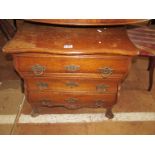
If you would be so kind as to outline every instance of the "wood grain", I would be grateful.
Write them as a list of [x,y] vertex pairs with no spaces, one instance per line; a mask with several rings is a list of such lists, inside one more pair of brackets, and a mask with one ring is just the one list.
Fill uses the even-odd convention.
[[69,25],[76,25],[80,26],[83,25],[96,26],[103,25],[101,26],[105,25],[107,26],[108,25],[120,25],[131,24],[135,24],[139,23],[148,22],[148,19],[29,19],[28,21],[36,22],[41,23],[52,24]]
[[138,50],[136,48],[130,41],[125,30],[125,28],[106,28],[108,29],[102,28],[73,28],[67,27],[45,26],[25,23],[21,29],[19,29],[14,38],[4,46],[3,51],[7,53],[33,53],[31,52],[40,53],[63,54],[67,55],[74,54],[74,55],[85,54],[110,54],[129,55],[133,56],[138,54]]
[[[34,112],[38,112],[38,108],[42,106],[48,107],[59,106],[63,106],[72,109],[84,107],[103,107],[107,109],[105,116],[110,119],[114,117],[111,111],[113,105],[117,103],[117,97],[119,93],[121,83],[127,75],[131,66],[131,61],[132,57],[138,54],[138,51],[128,38],[126,31],[124,27],[111,27],[107,28],[95,27],[91,28],[85,27],[67,27],[48,25],[41,24],[41,25],[36,24],[24,23],[22,28],[20,28],[13,39],[9,42],[6,45],[3,49],[4,52],[13,54],[14,61],[14,66],[16,70],[23,79],[24,80],[25,94],[28,101],[31,105]],[[101,22],[103,21],[94,21],[94,23]],[[127,19],[126,22],[130,22]]]
[[[70,108],[90,107],[108,107],[116,103],[117,96],[116,92],[115,94],[99,94],[81,93],[70,93],[52,92],[45,92],[47,93],[36,91],[38,92],[33,91],[32,93],[31,90],[28,94],[28,101],[32,104],[38,107],[41,106],[49,107],[56,106],[64,106]],[[97,103],[98,102],[100,103]]]

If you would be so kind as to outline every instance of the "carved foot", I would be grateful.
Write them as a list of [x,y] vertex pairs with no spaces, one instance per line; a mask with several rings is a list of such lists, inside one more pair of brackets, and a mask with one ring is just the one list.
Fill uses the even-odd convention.
[[39,112],[38,108],[35,107],[35,109],[33,106],[31,114],[32,117],[36,117],[39,116]]
[[110,108],[111,109],[107,109],[105,115],[108,119],[112,119],[114,116],[113,112],[112,114],[112,109]]

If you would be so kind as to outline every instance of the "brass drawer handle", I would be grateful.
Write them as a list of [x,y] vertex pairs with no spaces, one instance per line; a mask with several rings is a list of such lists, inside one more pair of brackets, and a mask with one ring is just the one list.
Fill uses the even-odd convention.
[[105,103],[105,101],[103,100],[97,100],[96,102],[95,100],[95,105],[98,107],[100,107],[104,105]]
[[48,87],[48,83],[44,82],[37,82],[37,84],[36,84],[39,88],[40,89],[47,89]]
[[78,71],[80,68],[80,66],[74,65],[68,65],[64,67],[66,71],[73,72]]
[[78,102],[79,100],[76,98],[69,98],[64,100],[66,101],[66,102],[70,104],[73,104]]
[[31,69],[35,75],[38,76],[43,74],[45,70],[45,67],[39,64],[35,64],[34,67],[33,65]]
[[103,68],[99,68],[99,72],[100,71],[102,76],[104,77],[108,77],[109,76],[113,73],[113,69],[109,67],[101,67]]
[[104,84],[100,84],[96,86],[96,91],[102,93],[109,91],[107,90],[109,87],[109,86]]
[[72,81],[69,81],[65,83],[65,85],[71,88],[78,87],[80,85],[76,82]]
[[44,106],[52,106],[52,101],[48,100],[41,100],[40,103]]

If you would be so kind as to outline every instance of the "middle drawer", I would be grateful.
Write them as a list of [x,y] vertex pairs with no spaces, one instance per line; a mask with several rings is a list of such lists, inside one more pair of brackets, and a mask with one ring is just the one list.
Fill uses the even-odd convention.
[[103,93],[116,93],[117,91],[117,82],[115,81],[111,81],[99,79],[84,79],[70,78],[64,79],[66,78],[55,78],[37,77],[26,78],[25,81],[27,89],[32,90],[49,91],[69,92],[86,92]]

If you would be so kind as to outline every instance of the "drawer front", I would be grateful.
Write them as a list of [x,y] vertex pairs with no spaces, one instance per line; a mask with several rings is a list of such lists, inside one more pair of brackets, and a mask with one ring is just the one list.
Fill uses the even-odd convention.
[[116,103],[117,95],[115,94],[108,94],[104,95],[96,94],[88,94],[72,93],[58,93],[50,92],[46,93],[40,92],[29,92],[28,95],[28,100],[31,104],[35,104],[35,106],[43,106],[47,107],[58,106],[64,106],[70,108],[90,107],[106,107],[112,105]]
[[90,79],[88,80],[72,78],[64,79],[46,78],[39,77],[37,78],[26,78],[25,82],[28,90],[34,90],[47,91],[51,91],[68,92],[86,92],[103,93],[116,93],[117,91],[117,82],[115,81],[97,80]]
[[120,74],[125,73],[127,72],[130,65],[130,58],[126,56],[55,56],[39,54],[35,55],[36,54],[28,55],[24,54],[26,55],[15,55],[14,57],[16,69],[20,72],[27,72],[30,74],[37,76],[43,76],[49,73],[98,73],[102,75],[103,77],[107,77],[112,75],[115,74]]

